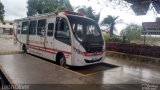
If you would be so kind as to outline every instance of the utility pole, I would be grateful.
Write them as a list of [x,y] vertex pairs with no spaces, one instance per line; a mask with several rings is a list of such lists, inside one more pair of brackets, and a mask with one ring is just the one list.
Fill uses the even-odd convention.
[[146,32],[145,28],[143,28],[144,32],[144,46],[146,43],[146,36],[147,32]]

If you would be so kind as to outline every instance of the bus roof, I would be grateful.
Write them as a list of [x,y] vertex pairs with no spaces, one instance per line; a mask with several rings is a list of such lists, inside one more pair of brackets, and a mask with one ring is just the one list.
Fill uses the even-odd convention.
[[44,17],[49,16],[56,16],[56,14],[54,13],[47,13],[38,15],[30,16],[29,16],[25,18],[17,19],[13,21],[17,21],[30,20],[31,19]]

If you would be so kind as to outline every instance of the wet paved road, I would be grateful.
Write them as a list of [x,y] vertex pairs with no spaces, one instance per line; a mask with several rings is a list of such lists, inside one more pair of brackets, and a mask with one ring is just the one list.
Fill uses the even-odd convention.
[[18,44],[14,44],[14,43],[13,39],[8,39],[0,38],[0,55],[12,54],[16,53],[20,53],[20,50]]
[[[112,90],[142,90],[142,86],[141,84],[151,83],[152,84],[160,84],[160,67],[158,66],[145,65],[143,64],[132,62],[128,62],[127,60],[123,60],[115,59],[107,57],[104,62],[117,65],[121,67],[98,72],[90,74],[85,76],[80,74],[58,66],[49,62],[42,60],[39,58],[26,54],[18,54],[16,55],[6,55],[0,56],[0,61],[1,69],[3,72],[7,77],[11,84],[57,84],[65,84],[65,85],[68,89],[73,88],[79,87],[83,84],[88,85],[85,87],[91,87],[87,90],[96,90],[97,88]],[[155,90],[159,90],[160,86],[158,89]],[[98,85],[98,87],[95,86]]]

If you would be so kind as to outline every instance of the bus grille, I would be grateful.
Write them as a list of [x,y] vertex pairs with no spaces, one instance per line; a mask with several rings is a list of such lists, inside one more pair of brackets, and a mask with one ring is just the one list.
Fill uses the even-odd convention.
[[92,53],[97,52],[101,52],[103,49],[103,47],[87,47],[85,48],[86,52]]
[[98,62],[103,58],[101,58],[97,60],[90,60],[84,59],[86,63],[91,63]]

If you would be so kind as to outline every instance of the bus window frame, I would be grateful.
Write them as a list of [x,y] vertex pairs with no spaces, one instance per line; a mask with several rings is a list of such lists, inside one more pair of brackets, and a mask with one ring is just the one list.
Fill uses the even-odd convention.
[[[46,33],[47,20],[45,19],[38,19],[37,22],[36,31],[37,29],[36,35],[40,36],[44,36]],[[44,26],[39,26],[39,22],[42,21],[44,20]],[[41,31],[39,33],[39,29],[40,27]],[[44,34],[43,32],[44,29]]]
[[[55,39],[59,41],[68,45],[71,45],[71,33],[69,24],[66,18],[62,17],[57,17],[56,20],[55,27],[55,31],[54,35]],[[59,24],[62,24],[57,22],[61,20],[64,20],[67,26],[68,26],[69,38],[66,38],[57,37],[57,32],[59,28],[61,29],[63,27],[59,27]],[[68,41],[66,40],[68,39]],[[62,34],[62,33],[61,32],[61,34]]]
[[[21,30],[21,34],[23,35],[27,35],[29,31],[29,21],[23,21],[21,27],[20,26]],[[22,25],[25,23],[26,23],[25,27],[26,25],[26,30],[24,30],[24,26]],[[24,33],[24,31],[25,31],[25,32]]]
[[[53,37],[55,29],[55,23],[51,22],[53,23],[48,23],[47,26],[47,36],[49,37]],[[52,24],[53,28],[52,26],[52,29],[49,29],[49,24]],[[53,32],[48,32],[51,31]],[[51,33],[53,34],[48,34]]]
[[[37,35],[37,24],[38,24],[37,20],[30,20],[29,29],[29,35]],[[35,27],[35,32],[33,33],[31,33],[31,24],[33,21],[37,21],[36,22],[34,29]],[[32,26],[32,28],[33,28],[33,27]]]

